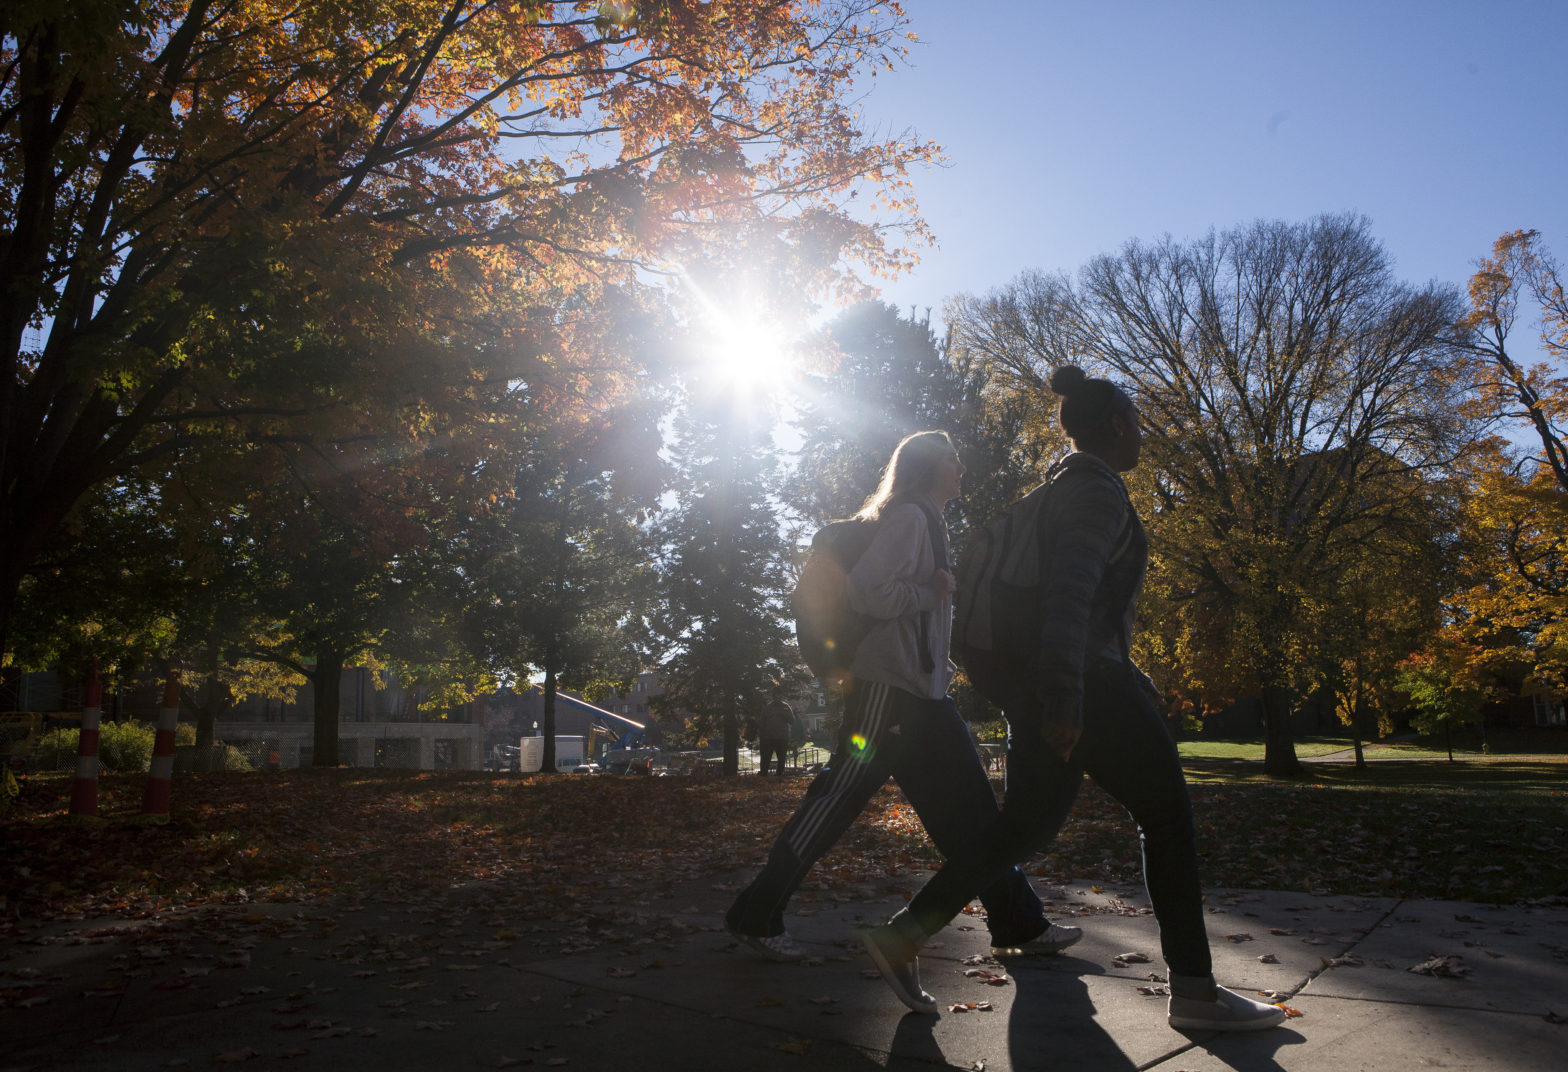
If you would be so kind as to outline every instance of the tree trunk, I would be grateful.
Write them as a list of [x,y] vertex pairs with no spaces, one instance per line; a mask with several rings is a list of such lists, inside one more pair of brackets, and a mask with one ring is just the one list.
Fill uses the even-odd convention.
[[215,737],[215,724],[217,717],[226,712],[231,704],[231,691],[218,677],[219,655],[219,643],[217,638],[209,637],[206,646],[203,669],[204,677],[203,702],[194,705],[197,717],[195,745],[199,756],[209,756]]
[[1362,727],[1364,717],[1363,704],[1359,697],[1354,702],[1352,708],[1351,726],[1355,759],[1354,765],[1357,770],[1365,770],[1367,766],[1363,746],[1363,731]]
[[543,720],[542,730],[543,742],[541,773],[557,773],[556,744],[556,710],[557,678],[553,660],[547,660],[544,679]]
[[197,770],[225,769],[222,761],[214,756],[215,725],[217,718],[229,709],[232,697],[229,687],[217,677],[216,668],[209,668],[205,678],[203,693],[205,698],[202,702],[193,705],[197,716],[195,749]]
[[338,744],[341,697],[341,675],[345,659],[343,651],[323,645],[317,648],[315,669],[311,679],[314,695],[314,733],[312,766],[339,766]]
[[11,623],[20,586],[21,574],[14,564],[7,562],[4,566],[0,566],[0,663],[4,663],[8,650],[9,627]]
[[1262,697],[1265,728],[1265,773],[1274,777],[1298,777],[1303,771],[1294,750],[1293,729],[1290,719],[1291,709],[1289,688],[1275,685],[1264,687]]
[[1451,725],[1445,720],[1444,728],[1445,745],[1447,752],[1449,762],[1454,762],[1454,758],[1451,737]]
[[723,742],[723,774],[729,776],[738,775],[739,717],[736,703],[731,693],[721,719]]

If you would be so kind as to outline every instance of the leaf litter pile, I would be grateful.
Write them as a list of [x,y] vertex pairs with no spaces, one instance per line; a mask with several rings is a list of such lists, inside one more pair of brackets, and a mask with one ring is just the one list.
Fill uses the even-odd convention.
[[[145,779],[105,774],[100,785],[100,821],[70,819],[70,776],[31,776],[1,828],[7,857],[0,881],[6,922],[101,915],[144,917],[166,907],[265,901],[347,904],[412,901],[469,890],[502,897],[518,918],[550,919],[563,900],[628,900],[667,892],[678,883],[760,866],[776,833],[805,793],[807,778],[650,778],[614,775],[522,777],[462,772],[309,769],[266,773],[183,774],[176,778],[169,822],[145,825],[135,816]],[[1561,896],[1568,891],[1568,838],[1561,791],[1511,796],[1460,791],[1362,790],[1299,783],[1205,782],[1192,790],[1205,883],[1210,886],[1509,902]],[[878,792],[865,814],[808,878],[805,894],[873,882],[938,860],[911,808],[891,786]],[[1135,827],[1118,805],[1086,780],[1072,818],[1031,870],[1053,881],[1087,878],[1136,883],[1142,878]]]

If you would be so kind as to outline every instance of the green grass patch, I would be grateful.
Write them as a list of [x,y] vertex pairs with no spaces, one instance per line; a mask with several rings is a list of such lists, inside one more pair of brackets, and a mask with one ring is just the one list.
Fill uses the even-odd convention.
[[1405,759],[1374,762],[1359,770],[1349,763],[1312,764],[1298,782],[1268,779],[1256,765],[1220,761],[1188,764],[1206,883],[1218,885],[1502,902],[1568,896],[1568,757],[1525,760],[1475,759],[1453,763]]
[[1504,756],[1568,756],[1568,732],[1561,728],[1533,728],[1529,729],[1492,729],[1484,736],[1477,730],[1466,730],[1452,734],[1451,742],[1440,734],[1387,742],[1384,747],[1399,755],[1410,757],[1438,757],[1446,759],[1451,745],[1455,757]]
[[[1178,749],[1183,760],[1226,759],[1263,761],[1265,747],[1263,737],[1235,740],[1190,739],[1178,742]],[[1295,742],[1295,751],[1298,758],[1307,758],[1330,754],[1352,748],[1352,741],[1348,738],[1318,736],[1300,737]]]

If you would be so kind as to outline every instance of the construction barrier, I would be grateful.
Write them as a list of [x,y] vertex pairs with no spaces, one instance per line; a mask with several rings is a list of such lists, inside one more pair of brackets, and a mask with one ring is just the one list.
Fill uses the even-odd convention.
[[99,748],[101,709],[101,687],[98,674],[98,659],[94,657],[90,674],[85,686],[80,728],[76,775],[74,780],[69,814],[78,817],[94,817],[98,816]]
[[170,792],[173,770],[179,707],[179,671],[171,670],[160,710],[149,774],[141,809],[143,815],[168,817],[170,805]]

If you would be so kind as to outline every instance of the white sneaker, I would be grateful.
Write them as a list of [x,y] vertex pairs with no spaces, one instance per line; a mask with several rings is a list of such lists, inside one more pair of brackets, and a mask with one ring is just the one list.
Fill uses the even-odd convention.
[[1182,1030],[1254,1031],[1270,1028],[1284,1022],[1287,1014],[1282,1007],[1256,1001],[1222,987],[1217,987],[1215,1001],[1173,996],[1169,998],[1168,1021],[1171,1027]]
[[938,1015],[939,1011],[936,1000],[920,986],[918,967],[918,957],[908,941],[887,925],[861,932],[862,943],[879,971],[901,1001],[914,1012],[926,1015]]
[[732,928],[726,924],[725,930],[733,938],[754,950],[769,960],[777,962],[792,962],[801,960],[807,956],[807,952],[786,930],[770,937],[746,934]]
[[1081,928],[1052,923],[1045,932],[1025,942],[990,946],[990,955],[996,958],[1055,955],[1078,942],[1084,936]]

